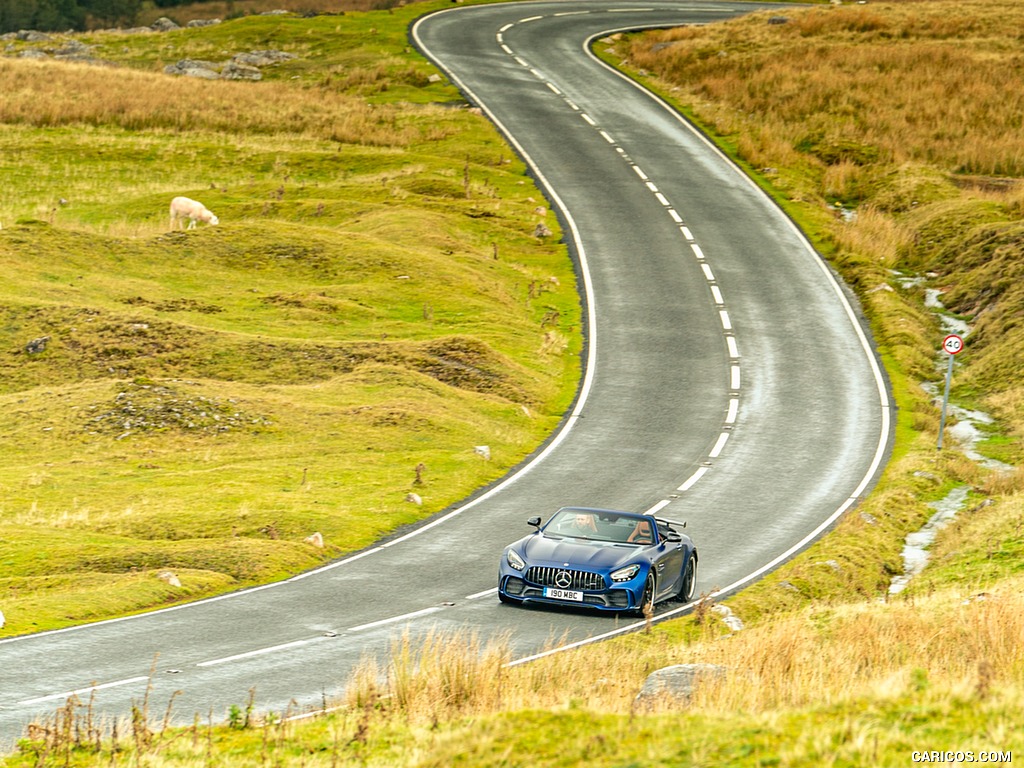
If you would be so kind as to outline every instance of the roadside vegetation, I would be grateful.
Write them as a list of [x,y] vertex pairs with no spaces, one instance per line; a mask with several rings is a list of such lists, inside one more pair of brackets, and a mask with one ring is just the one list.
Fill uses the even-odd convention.
[[[13,765],[204,765],[535,766],[592,765],[908,765],[915,751],[1000,752],[1003,764],[1024,748],[1024,661],[1022,603],[1024,548],[1024,341],[1021,337],[1024,189],[1019,127],[1024,67],[1019,52],[1024,9],[1012,0],[919,1],[797,8],[751,15],[722,24],[620,36],[597,43],[598,53],[630,72],[701,125],[793,216],[860,298],[892,383],[897,405],[897,448],[879,486],[817,544],[719,607],[710,598],[688,617],[608,642],[514,666],[508,644],[438,634],[424,641],[397,637],[388,660],[367,660],[334,710],[309,720],[287,720],[285,712],[250,716],[241,701],[224,728],[198,721],[191,729],[160,731],[161,702],[120,728],[116,744],[92,725],[87,702],[74,702],[28,732]],[[944,374],[942,318],[964,321],[972,328],[953,378],[953,403],[993,416],[974,448],[1008,467],[988,469],[952,444],[937,452],[939,416],[934,393]],[[929,565],[899,594],[889,594],[890,582],[903,571],[903,540],[929,520],[933,505],[961,486],[969,490],[963,509],[932,545]],[[682,662],[725,666],[725,676],[704,681],[689,699],[636,700],[650,671]],[[56,238],[105,226],[101,218],[75,226],[26,225],[23,230]],[[188,234],[215,255],[227,227]],[[270,385],[241,380],[255,405]],[[507,341],[494,347],[529,370]],[[726,607],[743,628],[721,621]],[[533,249],[527,227],[518,236]]]

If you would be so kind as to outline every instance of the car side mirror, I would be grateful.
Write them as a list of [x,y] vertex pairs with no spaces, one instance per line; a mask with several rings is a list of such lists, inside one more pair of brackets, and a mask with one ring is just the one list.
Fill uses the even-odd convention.
[[683,540],[681,534],[675,531],[669,531],[665,537],[667,542],[674,543],[678,543]]
[[528,525],[534,527],[539,528],[541,521],[541,516],[534,516],[527,520]]

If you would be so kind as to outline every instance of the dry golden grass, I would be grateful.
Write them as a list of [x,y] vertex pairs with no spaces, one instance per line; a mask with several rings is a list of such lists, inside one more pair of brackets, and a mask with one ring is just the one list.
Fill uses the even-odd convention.
[[[790,709],[848,703],[858,699],[895,697],[924,679],[933,686],[977,692],[981,686],[1015,685],[1024,673],[1024,598],[1021,579],[1001,584],[997,593],[974,597],[958,589],[891,603],[864,603],[824,608],[816,607],[722,637],[713,613],[708,613],[705,638],[688,645],[678,645],[659,632],[598,644],[510,668],[502,665],[511,655],[506,644],[499,642],[483,647],[478,639],[436,633],[414,643],[407,635],[395,642],[386,668],[371,660],[354,674],[345,703],[354,711],[377,708],[414,726],[454,718],[533,709],[556,709],[584,702],[590,711],[625,714],[637,711],[636,693],[652,670],[673,664],[708,663],[726,667],[724,679],[702,683],[686,711],[716,716],[739,712],[757,715]],[[679,710],[681,701],[667,696],[645,706],[645,711],[667,712]]]
[[[289,720],[293,712],[261,713],[254,710],[255,690],[247,705],[231,707],[229,727],[215,729],[198,715],[192,728],[167,731],[162,725],[175,704],[145,700],[135,707],[135,717],[117,724],[118,744],[111,743],[111,724],[94,721],[89,703],[72,700],[51,718],[31,726],[17,765],[110,765],[119,758],[155,768],[219,765],[229,754],[235,766],[450,765],[456,756],[465,765],[664,765],[668,754],[690,755],[693,764],[734,764],[722,755],[739,757],[741,745],[756,744],[761,756],[779,755],[785,765],[820,766],[824,755],[857,766],[871,753],[887,755],[878,765],[909,754],[908,740],[958,738],[955,748],[1012,750],[1019,740],[1011,726],[1021,707],[1020,681],[1024,672],[1024,581],[1018,578],[983,596],[950,589],[912,601],[813,608],[722,637],[709,611],[704,637],[686,646],[675,643],[660,629],[509,668],[507,639],[483,646],[477,638],[436,631],[423,638],[397,637],[386,661],[367,660],[354,676],[340,711],[331,717]],[[687,701],[666,695],[638,703],[636,695],[649,672],[667,665],[692,662],[720,664],[728,670],[722,679],[705,678]],[[986,724],[981,742],[956,728],[977,728],[977,720]],[[761,765],[756,754],[736,765]],[[941,723],[946,717],[957,720],[951,731]],[[928,742],[911,748],[946,747]]]
[[894,266],[902,254],[912,241],[914,231],[871,206],[858,209],[856,219],[848,225],[837,230],[837,239],[841,246],[850,251],[866,255],[869,259],[887,267]]
[[982,484],[982,491],[988,496],[1004,496],[1024,491],[1024,468],[1018,467],[1014,470],[1006,473],[991,473]]
[[420,638],[414,638],[407,632],[392,641],[390,656],[384,670],[374,657],[368,657],[355,672],[346,693],[346,706],[355,711],[370,709],[382,704],[389,710],[413,722],[434,722],[452,719],[470,713],[500,711],[502,702],[503,681],[507,674],[504,667],[510,657],[506,639],[500,638],[484,645],[476,634],[466,636],[433,631]]
[[977,680],[981,667],[991,670],[985,675],[1007,683],[1018,680],[1024,668],[1024,654],[1017,640],[1024,631],[1024,600],[1007,588],[995,596],[968,601],[955,591],[911,604],[861,605],[833,610],[814,609],[718,642],[710,646],[697,646],[689,652],[692,660],[721,664],[734,671],[731,678],[698,692],[694,705],[710,712],[746,711],[767,713],[775,709],[848,702],[861,697],[884,697],[905,691],[912,676],[923,676],[938,685],[960,686]]
[[[812,145],[823,162],[926,162],[956,172],[995,175],[1024,174],[1024,147],[1019,138],[1020,116],[1024,111],[1024,63],[1013,44],[1014,32],[1024,24],[1024,7],[1013,0],[968,0],[954,4],[942,2],[894,3],[791,10],[788,24],[766,25],[767,14],[756,14],[729,24],[674,29],[644,36],[630,48],[630,63],[672,81],[697,101],[696,114],[726,135],[743,127],[746,145]],[[780,165],[760,161],[768,158],[752,156],[753,165]]]
[[[402,147],[422,138],[416,126],[399,123],[400,107],[369,104],[331,89],[298,88],[291,84],[267,82],[257,85],[226,81],[203,82],[200,87],[189,78],[172,78],[156,73],[120,69],[104,71],[101,98],[81,98],[81,94],[95,92],[96,68],[88,65],[66,64],[56,67],[50,62],[0,59],[0,124],[26,125],[37,128],[61,126],[115,126],[130,132],[153,130],[261,134],[265,135],[288,134],[359,145]],[[274,103],[275,109],[265,109],[268,103]]]

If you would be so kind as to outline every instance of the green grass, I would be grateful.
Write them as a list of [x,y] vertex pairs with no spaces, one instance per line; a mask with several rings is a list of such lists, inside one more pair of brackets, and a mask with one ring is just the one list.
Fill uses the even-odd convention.
[[[558,236],[536,238],[538,192],[489,123],[466,110],[428,105],[459,100],[449,85],[427,82],[431,67],[407,49],[404,31],[413,11],[396,14],[357,14],[313,19],[254,17],[164,36],[85,36],[101,55],[133,69],[0,61],[11,95],[0,131],[0,161],[8,191],[0,206],[0,401],[0,598],[8,636],[128,613],[284,577],[369,544],[389,531],[438,511],[499,477],[544,440],[570,403],[579,377],[580,311],[571,262]],[[219,50],[293,48],[302,60],[268,72],[268,83],[199,85],[155,73],[163,56],[202,57]],[[220,226],[168,232],[168,202],[179,193],[200,199],[221,218]],[[352,73],[376,61],[360,87],[325,83],[333,67]],[[321,116],[330,107],[359,120],[342,132]],[[105,80],[85,98],[68,100],[84,77]],[[158,577],[168,569],[183,582],[177,589]],[[322,551],[304,540],[316,531],[325,539]],[[342,137],[367,127],[367,143]],[[190,125],[178,125],[180,108],[192,111]],[[366,84],[375,85],[374,105],[367,105]],[[47,339],[43,350],[26,349],[36,339]],[[490,462],[473,450],[488,444]]]

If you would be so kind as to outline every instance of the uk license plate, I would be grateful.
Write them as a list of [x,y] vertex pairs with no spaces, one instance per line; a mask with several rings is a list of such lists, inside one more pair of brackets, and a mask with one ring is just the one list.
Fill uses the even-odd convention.
[[546,587],[544,590],[544,596],[548,598],[580,602],[583,601],[583,591],[566,590],[558,588]]

